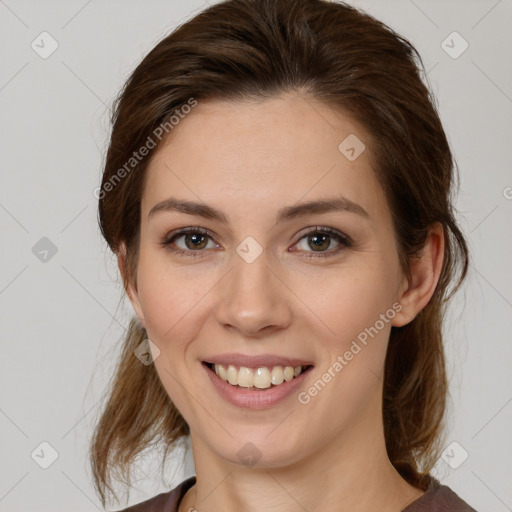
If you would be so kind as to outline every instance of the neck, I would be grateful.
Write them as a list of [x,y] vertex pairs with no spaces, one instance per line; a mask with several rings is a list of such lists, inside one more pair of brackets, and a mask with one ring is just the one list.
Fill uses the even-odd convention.
[[377,509],[382,512],[400,512],[409,504],[420,497],[424,492],[407,483],[394,468],[387,456],[380,407],[368,403],[367,411],[361,413],[360,420],[342,432],[324,436],[326,441],[308,454],[296,458],[295,462],[284,466],[248,467],[220,457],[205,445],[201,437],[192,433],[191,437],[196,471],[196,483],[186,494],[179,508],[180,512],[195,510],[199,512],[210,512],[216,510],[254,512],[269,510],[276,512],[295,512],[299,510],[321,510],[325,512],[373,512]]

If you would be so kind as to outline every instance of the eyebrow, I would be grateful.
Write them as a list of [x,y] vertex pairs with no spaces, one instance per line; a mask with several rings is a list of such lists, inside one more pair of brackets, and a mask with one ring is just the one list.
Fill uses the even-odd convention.
[[[276,217],[275,222],[277,224],[311,214],[319,214],[337,211],[353,213],[369,219],[369,215],[363,207],[345,197],[342,196],[337,198],[313,201],[285,207],[279,210]],[[227,217],[221,212],[203,203],[173,198],[169,198],[154,205],[149,212],[148,219],[159,212],[164,212],[175,211],[218,221],[226,225],[230,225]]]

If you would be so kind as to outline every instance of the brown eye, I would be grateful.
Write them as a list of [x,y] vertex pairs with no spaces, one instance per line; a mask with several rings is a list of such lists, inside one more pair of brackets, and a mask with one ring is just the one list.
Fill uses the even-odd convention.
[[184,238],[186,247],[192,250],[205,248],[207,241],[207,236],[201,234],[193,233],[189,233],[181,236]]
[[346,248],[350,247],[352,243],[351,239],[346,235],[331,228],[318,227],[304,234],[297,243],[298,249],[308,254],[309,257],[322,256],[329,256],[334,255]]
[[331,236],[324,234],[315,234],[307,237],[308,241],[308,245],[315,251],[319,249],[326,249],[329,247],[331,240]]
[[[214,243],[212,237],[207,230],[200,228],[189,228],[168,235],[165,240],[160,243],[163,246],[171,252],[187,256],[201,256],[208,251],[202,249],[215,248],[217,244]],[[208,247],[208,242],[212,241],[213,247]]]

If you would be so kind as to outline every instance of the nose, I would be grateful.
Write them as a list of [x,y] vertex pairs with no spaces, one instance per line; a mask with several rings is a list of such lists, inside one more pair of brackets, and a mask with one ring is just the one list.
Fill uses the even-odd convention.
[[235,330],[242,336],[253,337],[271,333],[285,328],[290,325],[292,317],[290,302],[291,292],[275,270],[269,266],[269,258],[264,250],[253,262],[246,261],[236,253],[233,256],[233,267],[222,281],[216,312],[217,321],[225,329]]

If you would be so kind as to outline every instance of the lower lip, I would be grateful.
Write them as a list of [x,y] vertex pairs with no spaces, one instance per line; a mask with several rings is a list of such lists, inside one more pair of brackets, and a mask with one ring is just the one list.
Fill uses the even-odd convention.
[[233,386],[222,379],[212,370],[202,362],[202,365],[214,387],[224,399],[233,405],[243,408],[252,409],[264,409],[272,407],[278,404],[296,391],[301,385],[309,373],[312,367],[291,380],[283,382],[282,384],[261,390],[252,390],[248,388],[242,388]]

